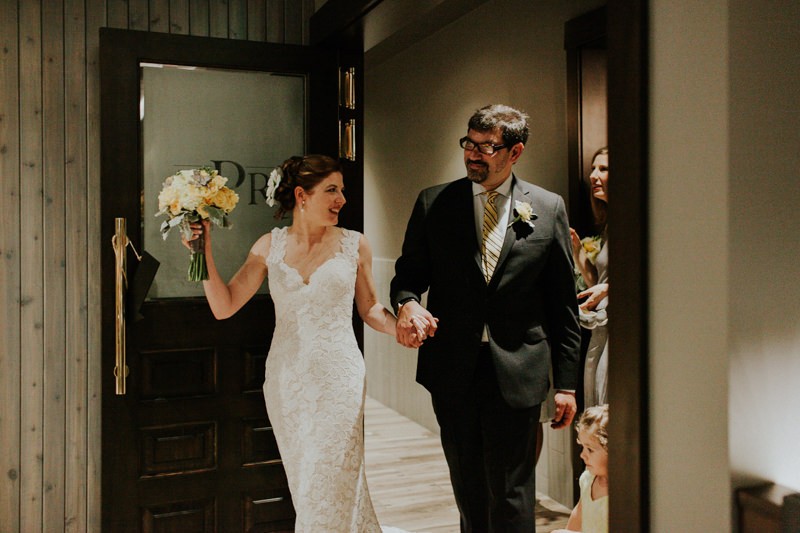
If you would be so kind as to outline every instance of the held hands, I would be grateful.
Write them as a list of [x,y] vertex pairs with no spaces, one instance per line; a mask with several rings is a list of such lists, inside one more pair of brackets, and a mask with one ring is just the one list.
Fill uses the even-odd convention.
[[555,403],[555,415],[551,424],[552,429],[559,429],[570,426],[577,411],[577,405],[574,392],[561,391],[557,391],[554,397]]
[[410,300],[401,307],[398,313],[396,331],[396,338],[398,343],[408,348],[419,348],[428,337],[433,337],[438,327],[438,319],[434,317],[420,304],[414,300]]

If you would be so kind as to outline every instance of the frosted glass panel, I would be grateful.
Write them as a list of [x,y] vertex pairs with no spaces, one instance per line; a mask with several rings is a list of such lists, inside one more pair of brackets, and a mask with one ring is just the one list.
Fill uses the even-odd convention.
[[[245,259],[250,247],[259,236],[288,221],[279,222],[274,219],[274,209],[265,204],[266,179],[273,168],[292,155],[303,155],[305,147],[305,77],[262,72],[208,69],[142,64],[141,108],[144,182],[142,203],[144,246],[161,264],[147,299],[203,296],[202,283],[186,281],[189,253],[181,244],[178,230],[173,230],[165,242],[158,231],[164,218],[154,216],[158,209],[158,194],[165,178],[179,170],[210,166],[229,179],[227,184],[239,194],[239,203],[231,215],[232,229],[213,228],[213,244],[215,261],[223,278],[229,280]],[[259,292],[268,291],[265,282]]]

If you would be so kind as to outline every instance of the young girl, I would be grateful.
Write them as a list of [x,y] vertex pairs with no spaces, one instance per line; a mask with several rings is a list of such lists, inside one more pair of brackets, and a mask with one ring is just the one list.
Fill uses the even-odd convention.
[[553,533],[581,531],[585,533],[608,533],[608,435],[607,431],[608,415],[608,404],[598,405],[585,410],[576,424],[578,435],[578,442],[582,447],[581,458],[587,467],[579,479],[580,491],[580,500],[573,510],[567,525],[567,529],[559,530]]

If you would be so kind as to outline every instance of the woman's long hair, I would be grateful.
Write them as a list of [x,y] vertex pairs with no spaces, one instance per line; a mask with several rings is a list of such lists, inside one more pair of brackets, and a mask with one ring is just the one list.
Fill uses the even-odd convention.
[[[596,198],[592,192],[591,180],[590,179],[589,188],[589,195],[591,208],[596,229],[599,235],[600,234],[605,232],[607,219],[607,210],[608,206],[607,202]],[[591,160],[593,166],[594,162],[598,155],[609,155],[608,147],[602,147],[594,153]]]

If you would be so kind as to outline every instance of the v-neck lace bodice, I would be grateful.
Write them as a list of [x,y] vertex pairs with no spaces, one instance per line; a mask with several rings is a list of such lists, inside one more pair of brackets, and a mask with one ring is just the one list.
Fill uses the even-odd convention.
[[299,272],[285,262],[288,228],[273,228],[271,247],[267,260],[269,289],[276,309],[276,336],[296,336],[300,333],[313,333],[315,329],[338,335],[352,334],[352,313],[358,262],[358,247],[360,236],[358,232],[342,229],[339,251],[319,266],[309,277],[307,284]]
[[[342,259],[342,255],[345,253],[344,246],[348,230],[342,229],[342,233],[336,244],[338,250],[333,253],[323,261],[309,274],[307,279],[303,277],[298,268],[290,265],[286,262],[286,246],[288,238],[288,228],[281,239],[276,254],[281,257],[276,257],[276,261],[280,262],[283,268],[295,273],[304,285],[310,285],[311,281],[315,274],[329,263],[338,259]],[[275,234],[273,234],[273,244],[271,250],[274,249]],[[355,250],[357,260],[357,246]],[[356,247],[359,241],[356,238]]]

